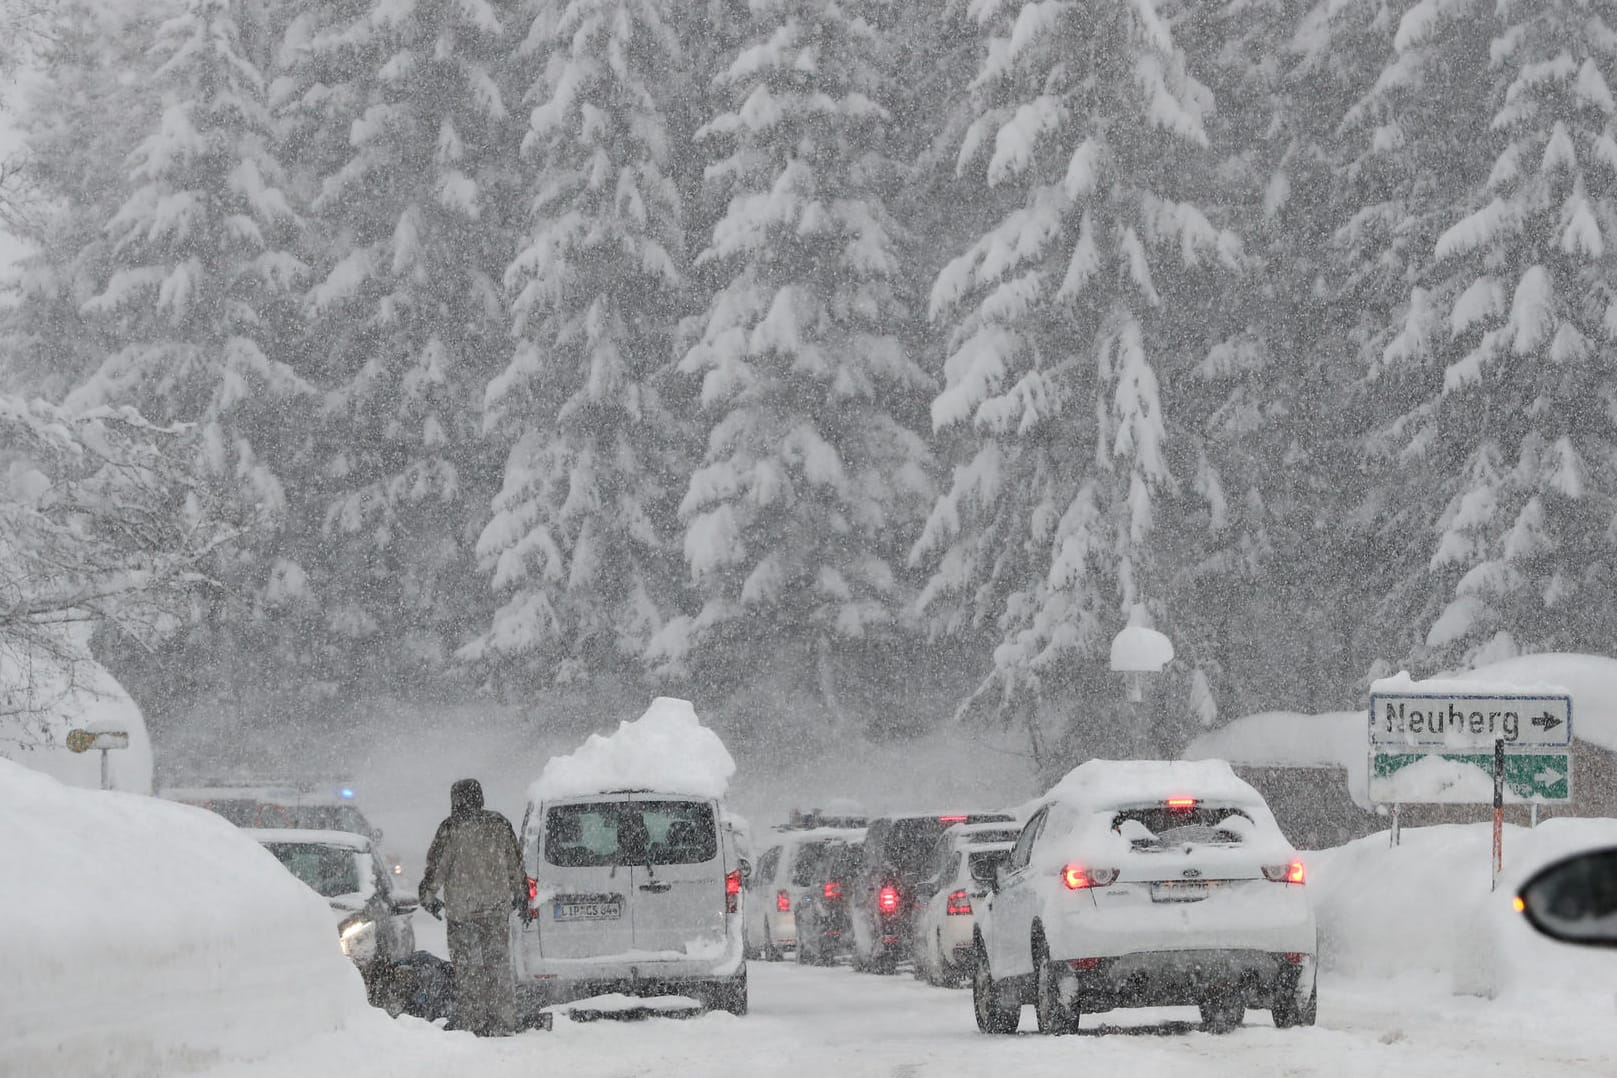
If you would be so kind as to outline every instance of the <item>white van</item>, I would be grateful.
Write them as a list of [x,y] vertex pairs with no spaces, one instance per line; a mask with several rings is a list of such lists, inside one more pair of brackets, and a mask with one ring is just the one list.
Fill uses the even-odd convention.
[[519,995],[530,1009],[611,992],[640,996],[681,995],[738,1015],[747,1013],[748,991],[742,937],[743,863],[721,802],[708,798],[643,790],[624,790],[529,802],[520,836],[529,888],[530,917],[519,929],[513,958]]

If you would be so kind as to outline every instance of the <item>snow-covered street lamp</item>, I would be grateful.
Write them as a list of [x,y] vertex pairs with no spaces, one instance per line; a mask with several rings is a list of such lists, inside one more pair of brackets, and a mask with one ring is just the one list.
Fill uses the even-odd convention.
[[[1112,640],[1110,651],[1110,668],[1123,674],[1129,702],[1134,705],[1143,704],[1147,679],[1160,674],[1174,658],[1173,644],[1165,634],[1139,623],[1146,617],[1143,608],[1136,606],[1129,623]],[[1146,716],[1141,708],[1134,707],[1136,755],[1141,759],[1152,755]]]

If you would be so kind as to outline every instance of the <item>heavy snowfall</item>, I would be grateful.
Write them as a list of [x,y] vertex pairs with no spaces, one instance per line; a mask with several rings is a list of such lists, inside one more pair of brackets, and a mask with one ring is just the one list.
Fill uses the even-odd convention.
[[[1526,902],[1542,870],[1617,837],[1617,247],[1617,0],[0,0],[0,1076],[961,1074],[1607,1075],[1617,1069],[1617,952],[1550,939]],[[500,874],[443,850],[475,778],[481,823],[512,843],[493,935],[469,950],[465,894]],[[487,968],[515,1002],[472,1023],[473,971]],[[1376,698],[1416,701],[1377,726]]]

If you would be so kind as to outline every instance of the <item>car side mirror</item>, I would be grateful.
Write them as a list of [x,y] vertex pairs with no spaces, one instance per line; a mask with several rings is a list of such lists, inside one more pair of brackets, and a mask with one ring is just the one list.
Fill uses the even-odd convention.
[[393,912],[400,915],[411,914],[421,907],[417,897],[406,895],[393,895],[390,904]]
[[970,873],[974,882],[992,889],[998,889],[998,865],[991,863],[986,864],[976,863],[971,866]]
[[1617,848],[1607,848],[1574,856],[1548,866],[1529,879],[1515,898],[1515,906],[1538,932],[1560,941],[1579,945],[1617,947]]
[[751,862],[745,858],[738,858],[738,868],[741,878],[745,882],[750,882],[753,870]]

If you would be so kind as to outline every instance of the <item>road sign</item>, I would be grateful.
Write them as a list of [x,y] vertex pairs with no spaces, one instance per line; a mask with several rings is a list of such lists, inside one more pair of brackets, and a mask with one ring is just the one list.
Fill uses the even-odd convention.
[[1369,731],[1372,752],[1492,750],[1496,741],[1503,741],[1508,752],[1524,749],[1569,748],[1572,741],[1572,704],[1569,695],[1526,695],[1415,693],[1379,693],[1371,695]]
[[[1495,760],[1493,753],[1376,752],[1371,759],[1370,794],[1373,803],[1486,803],[1491,801]],[[1556,804],[1570,802],[1572,795],[1572,762],[1570,752],[1507,751],[1503,761],[1506,802],[1514,803]]]
[[66,748],[75,753],[82,753],[94,749],[107,750],[128,748],[129,744],[128,732],[116,731],[95,732],[81,729],[73,729],[66,736]]

